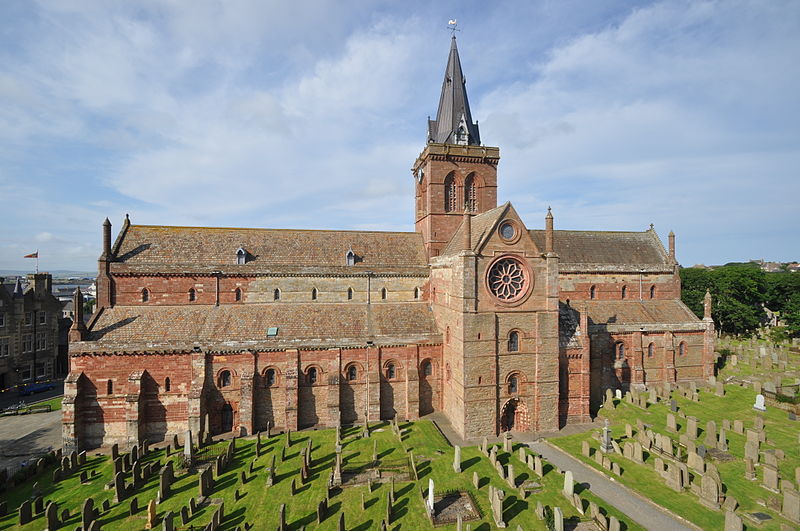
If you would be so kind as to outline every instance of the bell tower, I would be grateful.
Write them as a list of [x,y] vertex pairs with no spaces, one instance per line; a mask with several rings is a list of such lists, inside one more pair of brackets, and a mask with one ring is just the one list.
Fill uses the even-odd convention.
[[497,166],[500,156],[498,147],[486,147],[481,144],[478,123],[473,123],[455,37],[453,35],[439,103],[436,120],[428,120],[428,132],[427,145],[415,162],[412,169],[416,182],[415,228],[422,234],[428,257],[438,256],[450,240],[462,221],[464,214],[477,214],[495,208],[497,204]]

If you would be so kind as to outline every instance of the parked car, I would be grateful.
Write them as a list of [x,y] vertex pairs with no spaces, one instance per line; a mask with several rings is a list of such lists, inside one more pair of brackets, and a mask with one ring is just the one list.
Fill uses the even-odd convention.
[[55,388],[55,384],[52,382],[38,382],[34,383],[30,383],[22,384],[19,387],[19,396],[26,396],[41,392],[51,390]]

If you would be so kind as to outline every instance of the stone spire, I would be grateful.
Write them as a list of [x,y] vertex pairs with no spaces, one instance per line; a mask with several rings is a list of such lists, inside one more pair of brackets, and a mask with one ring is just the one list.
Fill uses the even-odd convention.
[[444,78],[436,120],[428,120],[428,143],[439,143],[469,145],[481,145],[477,121],[473,124],[463,74],[457,48],[455,36],[452,36],[450,52]]
[[545,253],[552,253],[554,249],[553,240],[553,217],[550,206],[548,209],[545,219]]
[[712,297],[708,288],[703,299],[704,303],[704,320],[712,320]]
[[86,327],[84,321],[83,305],[84,301],[82,293],[79,287],[77,287],[73,295],[73,321],[68,334],[70,342],[83,341],[86,333]]

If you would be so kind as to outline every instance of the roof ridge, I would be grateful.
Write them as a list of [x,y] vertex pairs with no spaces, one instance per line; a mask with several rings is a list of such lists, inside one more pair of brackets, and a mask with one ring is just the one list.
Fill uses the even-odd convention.
[[272,231],[295,232],[318,232],[341,233],[362,233],[385,234],[395,234],[410,235],[421,234],[415,231],[390,231],[368,230],[344,229],[302,229],[280,228],[237,227],[192,226],[176,225],[157,225],[131,224],[129,228],[145,228],[168,229],[188,229],[211,230],[233,230],[256,231]]

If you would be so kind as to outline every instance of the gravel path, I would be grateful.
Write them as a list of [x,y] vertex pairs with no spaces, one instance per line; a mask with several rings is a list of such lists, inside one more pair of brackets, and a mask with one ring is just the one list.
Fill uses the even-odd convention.
[[544,442],[529,443],[529,447],[561,470],[571,470],[575,481],[580,483],[587,484],[592,493],[601,498],[640,525],[648,529],[677,530],[691,530],[696,529],[677,519],[673,516],[659,509],[653,504],[644,501],[626,487],[610,479],[574,458]]

